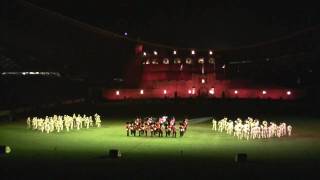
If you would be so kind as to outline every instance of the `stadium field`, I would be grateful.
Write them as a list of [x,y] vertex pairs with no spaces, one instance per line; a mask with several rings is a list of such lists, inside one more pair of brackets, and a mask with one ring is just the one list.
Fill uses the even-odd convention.
[[[293,174],[298,173],[296,177],[313,174],[319,168],[320,156],[320,123],[319,119],[302,117],[265,117],[268,121],[285,122],[293,126],[293,136],[277,138],[253,140],[238,140],[234,137],[226,134],[212,131],[211,117],[190,118],[190,124],[185,136],[180,138],[178,133],[177,138],[165,137],[126,136],[125,125],[127,118],[104,118],[102,128],[95,128],[76,130],[48,134],[33,130],[27,129],[24,121],[0,123],[0,145],[10,145],[12,153],[0,156],[2,174],[8,175],[10,177],[33,176],[32,171],[40,171],[40,174],[48,174],[55,178],[80,176],[78,177],[107,177],[111,176],[126,177],[151,177],[154,173],[158,173],[159,177],[165,176],[161,170],[165,170],[191,174],[189,177],[210,176],[211,172],[220,176],[231,176],[229,172],[250,174],[250,168],[256,168],[254,175],[261,178],[266,177],[263,173],[272,169],[276,173],[287,174],[293,170]],[[234,162],[234,158],[237,153],[248,153],[248,162],[240,166]],[[121,159],[111,159],[107,157],[109,149],[119,149],[123,155]],[[194,168],[207,170],[202,173],[192,173]],[[120,173],[124,166],[129,173]],[[69,174],[61,171],[66,168],[70,169]],[[172,173],[179,177],[179,173]]]

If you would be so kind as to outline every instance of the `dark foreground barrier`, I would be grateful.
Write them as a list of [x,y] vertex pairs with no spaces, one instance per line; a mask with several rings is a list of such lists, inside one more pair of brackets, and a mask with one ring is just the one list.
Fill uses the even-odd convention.
[[236,154],[235,158],[235,162],[238,163],[243,163],[247,162],[247,154],[245,153],[239,153],[237,154]]
[[121,156],[121,152],[119,150],[115,149],[110,149],[109,152],[109,157],[114,159],[122,157]]

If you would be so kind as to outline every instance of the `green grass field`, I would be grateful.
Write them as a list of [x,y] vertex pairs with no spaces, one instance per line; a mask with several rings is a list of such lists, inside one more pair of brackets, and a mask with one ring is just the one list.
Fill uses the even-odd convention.
[[13,149],[9,157],[28,158],[92,158],[104,155],[108,149],[120,149],[125,158],[134,158],[141,155],[145,158],[152,158],[158,156],[180,156],[182,151],[184,156],[201,156],[219,158],[232,159],[235,153],[240,152],[245,152],[250,155],[250,159],[265,160],[269,160],[274,158],[281,159],[310,158],[319,158],[318,153],[320,149],[320,123],[315,119],[305,119],[301,120],[289,118],[285,121],[293,125],[294,128],[292,137],[273,138],[266,140],[238,140],[231,136],[224,133],[212,132],[209,120],[201,123],[191,123],[189,130],[184,137],[171,138],[167,137],[127,137],[124,127],[125,120],[105,119],[102,128],[98,128],[82,129],[79,131],[74,130],[69,132],[53,133],[48,134],[33,130],[27,129],[24,122],[0,124],[0,143],[8,145]]
[[[293,137],[274,138],[266,140],[239,140],[229,135],[212,131],[210,120],[204,121],[199,123],[196,119],[191,119],[188,131],[183,138],[179,138],[177,133],[177,138],[167,137],[126,137],[125,122],[129,119],[116,119],[104,118],[103,127],[99,128],[81,129],[80,131],[74,130],[70,132],[54,133],[49,134],[27,129],[24,121],[9,123],[0,123],[0,144],[4,145],[8,145],[12,148],[12,152],[8,155],[1,155],[0,159],[3,164],[7,164],[12,169],[18,169],[23,167],[12,164],[20,163],[27,167],[30,162],[36,163],[38,168],[44,164],[57,164],[80,163],[91,164],[90,168],[102,165],[109,167],[126,167],[139,162],[142,167],[149,167],[148,162],[162,162],[166,164],[167,160],[170,160],[178,166],[182,163],[193,162],[202,164],[214,164],[218,167],[223,164],[227,166],[234,164],[233,160],[236,153],[242,152],[248,154],[249,163],[266,164],[271,164],[273,165],[281,163],[295,167],[304,164],[313,164],[313,169],[315,163],[318,169],[320,160],[320,119],[313,118],[273,117],[266,117],[267,120],[278,122],[283,121],[293,125]],[[109,149],[119,149],[123,156],[120,160],[112,160],[103,157],[107,155]],[[211,168],[212,166],[206,166],[202,165],[206,168]],[[12,172],[7,169],[7,172]]]

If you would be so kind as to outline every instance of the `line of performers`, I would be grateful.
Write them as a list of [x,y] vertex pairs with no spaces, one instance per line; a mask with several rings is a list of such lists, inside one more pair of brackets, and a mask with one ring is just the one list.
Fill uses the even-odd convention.
[[283,122],[279,124],[272,122],[265,121],[265,120],[260,123],[260,120],[249,117],[247,119],[243,120],[241,118],[237,118],[237,120],[233,121],[229,119],[229,121],[227,117],[225,117],[217,122],[214,118],[212,121],[212,130],[220,132],[226,132],[231,135],[235,136],[239,139],[263,139],[275,137],[291,136],[292,134],[292,126],[287,124]]
[[94,123],[97,128],[101,127],[101,120],[100,116],[96,113],[94,117],[85,115],[81,116],[79,113],[77,116],[74,113],[73,116],[65,115],[55,115],[51,116],[51,117],[47,116],[44,118],[32,117],[34,118],[28,117],[26,121],[27,123],[27,128],[35,130],[38,130],[42,132],[51,133],[55,131],[59,133],[65,129],[68,133],[70,129],[71,130],[75,129],[79,130],[83,128],[89,129],[87,128],[92,127],[94,127]]
[[[166,115],[162,117],[158,118],[149,117],[145,118],[137,118],[133,121],[129,122],[126,122],[126,126],[125,126],[127,134],[127,136],[137,136],[135,135],[142,136],[148,136],[149,133],[151,137],[156,136],[163,137],[165,132],[165,137],[171,137],[169,136],[175,137],[177,136],[177,132],[175,118],[173,117],[169,119]],[[183,136],[186,132],[188,125],[188,119],[186,118],[181,122],[179,124],[179,133],[180,137],[184,137]]]

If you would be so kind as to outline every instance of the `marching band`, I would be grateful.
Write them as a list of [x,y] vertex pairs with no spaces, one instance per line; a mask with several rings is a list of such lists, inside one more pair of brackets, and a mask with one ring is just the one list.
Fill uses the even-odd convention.
[[[155,136],[162,137],[164,136],[163,134],[165,133],[165,137],[171,137],[169,136],[175,137],[177,136],[176,121],[174,117],[173,117],[169,120],[167,116],[164,116],[157,119],[157,118],[148,117],[143,119],[141,118],[137,118],[133,121],[131,122],[127,122],[125,128],[126,128],[127,136],[137,136],[135,135],[142,136],[148,136],[148,133],[151,137]],[[180,123],[179,124],[179,129],[180,137],[183,137],[187,129],[188,125],[188,119],[186,118]]]

